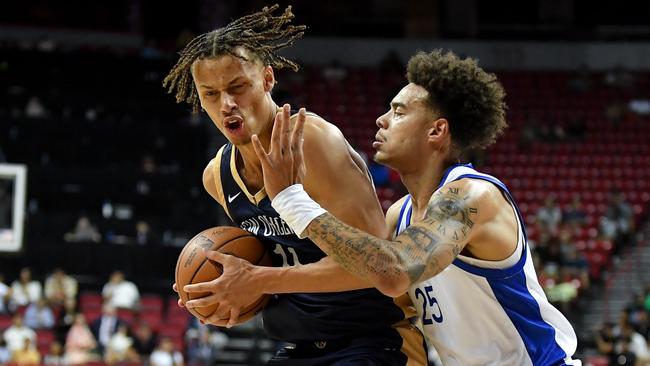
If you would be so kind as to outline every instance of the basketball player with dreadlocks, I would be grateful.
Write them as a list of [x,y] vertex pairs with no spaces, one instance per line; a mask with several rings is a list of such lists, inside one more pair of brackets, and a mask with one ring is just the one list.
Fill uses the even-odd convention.
[[309,240],[298,238],[272,207],[263,184],[262,166],[251,144],[251,136],[256,135],[268,147],[277,113],[287,119],[301,118],[305,121],[304,137],[309,143],[304,155],[306,170],[304,187],[320,204],[349,225],[384,238],[389,234],[366,167],[336,127],[314,114],[302,109],[291,117],[288,106],[278,107],[270,95],[275,83],[274,69],[285,68],[298,69],[298,64],[277,54],[278,50],[290,45],[303,34],[304,26],[290,25],[293,15],[289,6],[279,17],[272,15],[277,5],[236,20],[223,28],[198,36],[182,50],[179,60],[164,81],[164,86],[174,93],[178,102],[186,101],[196,110],[203,109],[228,140],[206,167],[203,178],[205,189],[224,209],[234,223],[252,233],[264,243],[272,254],[275,267],[259,267],[234,257],[211,252],[208,257],[224,265],[223,275],[214,281],[185,286],[187,292],[207,292],[211,295],[184,303],[187,308],[219,303],[218,311],[204,322],[222,326],[236,324],[240,310],[264,293],[275,295],[263,311],[265,329],[271,338],[292,343],[270,360],[269,365],[426,365],[426,354],[422,334],[407,320],[415,314],[408,297],[391,298],[370,287],[369,282],[357,278],[344,270]]
[[[407,69],[408,84],[393,98],[388,111],[377,119],[378,130],[373,146],[376,150],[375,160],[396,169],[410,193],[396,202],[387,212],[387,222],[393,234],[390,240],[360,230],[344,223],[311,199],[301,185],[303,119],[299,117],[292,130],[287,117],[276,120],[269,152],[255,135],[251,138],[263,168],[265,186],[275,208],[299,236],[309,238],[350,273],[368,281],[390,297],[408,293],[418,309],[418,319],[429,344],[435,347],[445,366],[498,366],[502,365],[535,366],[581,365],[580,361],[572,358],[577,346],[576,334],[567,319],[550,304],[538,282],[528,246],[523,219],[507,187],[495,177],[479,172],[470,163],[462,163],[464,153],[470,148],[485,148],[493,143],[506,127],[504,91],[494,74],[485,73],[472,59],[462,59],[452,53],[439,51],[421,52],[410,58]],[[311,142],[304,138],[305,153]]]

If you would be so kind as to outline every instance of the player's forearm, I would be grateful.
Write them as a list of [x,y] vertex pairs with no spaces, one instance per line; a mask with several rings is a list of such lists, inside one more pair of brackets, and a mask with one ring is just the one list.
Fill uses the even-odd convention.
[[292,293],[315,293],[348,291],[372,287],[372,284],[350,273],[342,268],[331,258],[326,257],[319,261],[314,263],[302,265],[285,267],[257,267],[255,275],[263,285],[262,291],[269,294]]
[[341,267],[351,274],[370,283],[385,294],[392,296],[401,295],[408,287],[409,280],[407,270],[399,252],[395,251],[395,243],[371,235],[344,223],[329,213],[324,213],[313,220],[306,229],[304,233],[312,241]]

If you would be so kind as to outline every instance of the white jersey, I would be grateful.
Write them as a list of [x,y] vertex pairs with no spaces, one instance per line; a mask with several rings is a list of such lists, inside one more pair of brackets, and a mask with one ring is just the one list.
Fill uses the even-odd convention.
[[[460,255],[445,269],[439,274],[410,288],[409,294],[418,311],[417,325],[421,328],[429,345],[435,347],[445,366],[500,365],[520,366],[581,365],[580,361],[571,358],[577,348],[577,338],[571,325],[563,315],[549,303],[537,279],[527,242],[523,220],[509,192],[503,183],[491,176],[476,171],[470,164],[453,166],[447,171],[438,188],[450,182],[465,178],[486,180],[497,186],[509,200],[517,214],[518,226],[518,247],[512,256],[502,261],[484,261]],[[412,209],[410,195],[405,201],[401,209],[396,235],[400,233],[410,225]]]

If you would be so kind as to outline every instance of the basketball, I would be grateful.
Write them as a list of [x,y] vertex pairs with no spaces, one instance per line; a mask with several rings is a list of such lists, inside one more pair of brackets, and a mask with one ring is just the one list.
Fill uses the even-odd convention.
[[[185,246],[181,252],[177,261],[175,273],[175,278],[180,298],[184,302],[209,295],[209,293],[188,293],[182,290],[185,285],[210,281],[219,277],[222,273],[222,266],[206,258],[202,253],[202,249],[217,250],[222,253],[232,255],[246,260],[255,265],[272,266],[271,258],[262,243],[249,232],[236,227],[221,226],[208,229],[201,232],[192,238]],[[241,311],[238,323],[242,323],[254,317],[268,302],[270,295],[263,295]],[[206,318],[212,315],[219,305],[210,306],[188,309],[194,316]]]

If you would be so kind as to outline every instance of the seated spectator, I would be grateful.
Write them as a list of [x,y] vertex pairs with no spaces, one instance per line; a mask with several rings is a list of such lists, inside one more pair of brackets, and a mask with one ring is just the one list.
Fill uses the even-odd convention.
[[610,197],[610,201],[605,213],[605,214],[601,220],[601,226],[604,232],[609,238],[614,239],[616,247],[624,246],[631,243],[634,230],[634,215],[631,205],[625,201],[622,191],[613,191]]
[[50,345],[48,352],[44,357],[43,363],[47,366],[62,366],[66,365],[65,363],[65,359],[62,346],[60,342],[54,340]]
[[45,298],[52,304],[61,305],[65,305],[66,301],[76,302],[76,298],[78,289],[78,283],[76,279],[66,274],[62,268],[55,268],[51,275],[45,280]]
[[642,335],[644,338],[650,342],[650,314],[644,309],[643,311],[639,311],[636,315],[636,320],[634,323],[634,327],[635,331]]
[[596,343],[598,350],[602,355],[609,356],[610,360],[614,355],[615,350],[614,349],[616,341],[616,337],[614,333],[614,327],[612,323],[604,323],[601,328],[596,335]]
[[565,224],[573,226],[581,226],[585,224],[587,215],[582,205],[580,197],[576,195],[573,199],[569,207],[565,211],[562,215],[563,221]]
[[106,303],[116,308],[135,310],[139,303],[139,292],[137,286],[133,283],[124,279],[124,274],[120,271],[115,271],[111,276],[108,283],[103,286],[102,295]]
[[5,341],[3,338],[0,338],[0,365],[3,365],[11,360],[11,351],[9,350]]
[[23,317],[19,314],[15,314],[13,318],[13,322],[12,326],[6,329],[3,336],[9,350],[12,352],[23,348],[25,343],[25,339],[29,339],[33,345],[36,340],[36,335],[35,331],[31,329],[24,325],[23,321]]
[[28,268],[23,268],[20,273],[19,279],[12,283],[12,297],[11,301],[17,306],[26,306],[30,303],[38,301],[42,296],[42,287],[39,281],[32,280],[32,271]]
[[129,336],[126,324],[121,324],[111,338],[106,346],[104,359],[106,363],[110,365],[121,362],[126,361],[129,355],[128,350],[133,346],[133,339]]
[[80,216],[73,230],[69,232],[64,235],[64,240],[70,242],[101,242],[101,235],[99,232],[86,216]]
[[156,338],[150,326],[146,323],[142,322],[135,328],[134,333],[133,342],[134,340],[133,346],[139,355],[144,359],[148,359],[148,356],[153,352],[156,347]]
[[39,366],[41,357],[40,354],[36,349],[32,342],[30,338],[25,338],[23,344],[21,348],[13,352],[12,357],[12,362],[18,365],[28,365]]
[[195,328],[192,328],[187,331],[186,335],[188,362],[188,366],[204,366],[213,365],[217,354],[228,342],[228,337],[220,331],[213,331],[208,327],[204,325],[199,325]]
[[54,327],[55,323],[54,315],[52,311],[44,299],[41,299],[36,302],[29,305],[26,310],[24,316],[24,321],[25,325],[31,328],[36,330],[43,329],[50,329]]
[[539,209],[536,215],[536,223],[541,227],[552,235],[557,234],[558,226],[562,220],[562,214],[560,208],[556,205],[555,198],[556,197],[550,196],[545,199],[545,205]]
[[627,337],[620,337],[616,342],[609,363],[610,366],[638,366],[637,362],[637,358],[633,351],[630,350],[630,339]]
[[636,357],[638,362],[644,365],[650,361],[650,351],[646,339],[642,335],[635,331],[632,325],[628,321],[622,325],[620,337],[628,340],[629,351],[633,353]]
[[565,246],[566,250],[563,253],[563,267],[569,274],[579,279],[583,289],[587,289],[590,285],[589,268],[589,264],[585,255],[577,250],[576,245]]
[[0,314],[4,314],[9,313],[13,311],[12,307],[11,298],[12,296],[11,287],[10,287],[4,283],[4,275],[0,272]]
[[99,348],[102,353],[119,327],[122,325],[122,321],[117,316],[116,310],[112,305],[105,303],[102,309],[102,316],[91,324],[90,328],[95,338],[99,343]]
[[97,360],[98,358],[94,351],[97,346],[97,343],[92,333],[86,323],[85,318],[82,314],[78,314],[75,318],[75,322],[70,329],[67,335],[65,345],[65,359],[67,365],[82,365],[88,362]]
[[184,361],[183,356],[179,351],[174,350],[174,346],[170,338],[162,338],[158,346],[151,355],[149,361],[151,366],[184,366]]

